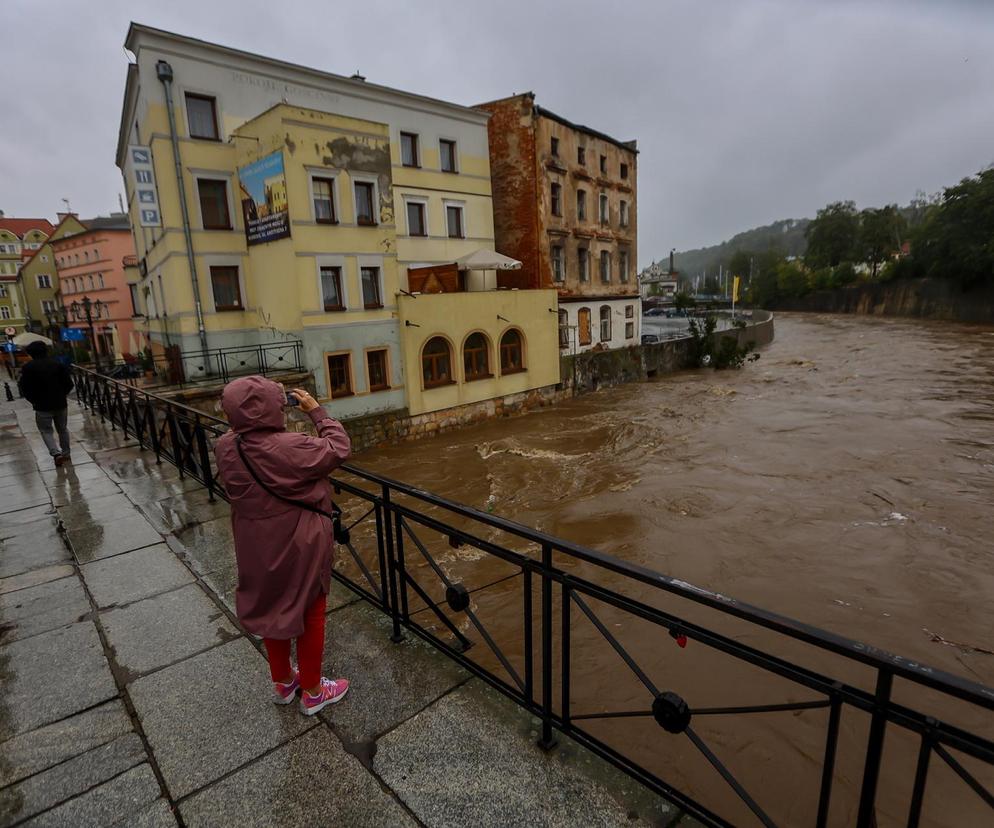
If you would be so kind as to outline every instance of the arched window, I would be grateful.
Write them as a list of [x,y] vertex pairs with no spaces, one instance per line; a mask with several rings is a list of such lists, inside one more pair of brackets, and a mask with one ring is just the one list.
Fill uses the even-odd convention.
[[451,374],[451,356],[448,342],[443,337],[434,337],[427,342],[422,351],[422,362],[423,382],[424,388],[429,388],[449,384],[453,382]]
[[609,342],[612,336],[611,325],[611,310],[610,306],[605,305],[600,307],[600,342]]
[[591,335],[591,313],[589,308],[584,307],[578,310],[578,339],[579,345],[590,345],[592,340]]
[[501,374],[507,374],[525,370],[523,359],[522,337],[519,331],[512,329],[505,332],[500,341],[500,352]]
[[489,347],[487,339],[482,333],[474,333],[467,338],[463,347],[464,367],[464,375],[466,381],[481,379],[492,376],[489,369]]

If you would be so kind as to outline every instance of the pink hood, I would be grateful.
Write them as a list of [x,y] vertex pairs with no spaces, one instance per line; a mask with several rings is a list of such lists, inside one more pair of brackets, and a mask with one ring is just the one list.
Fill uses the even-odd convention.
[[221,405],[233,430],[237,433],[244,433],[252,431],[285,431],[285,417],[284,413],[285,393],[283,386],[273,381],[257,375],[235,379],[224,388],[221,399]]

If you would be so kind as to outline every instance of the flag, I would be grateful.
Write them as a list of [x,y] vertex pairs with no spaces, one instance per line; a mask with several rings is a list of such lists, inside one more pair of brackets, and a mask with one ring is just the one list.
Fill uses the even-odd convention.
[[733,302],[738,302],[739,300],[740,277],[735,275],[733,282]]

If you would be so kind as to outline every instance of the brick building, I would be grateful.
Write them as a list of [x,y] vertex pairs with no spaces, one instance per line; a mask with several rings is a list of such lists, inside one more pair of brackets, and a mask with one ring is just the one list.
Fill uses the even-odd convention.
[[488,124],[493,188],[495,239],[497,250],[524,263],[519,271],[501,271],[499,286],[522,289],[555,287],[559,292],[560,350],[571,353],[598,348],[619,348],[640,342],[640,295],[636,277],[637,223],[636,195],[637,153],[635,141],[622,142],[596,130],[573,123],[535,104],[534,93],[525,93],[478,106],[492,115]]

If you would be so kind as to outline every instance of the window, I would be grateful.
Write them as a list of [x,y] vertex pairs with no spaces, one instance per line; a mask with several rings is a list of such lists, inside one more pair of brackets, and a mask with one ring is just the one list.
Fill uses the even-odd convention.
[[54,300],[42,300],[41,305],[43,313],[53,313],[56,306]]
[[427,236],[426,217],[426,206],[424,203],[415,201],[407,201],[406,205],[408,228],[409,235],[422,237]]
[[442,171],[455,173],[457,171],[456,166],[456,141],[443,139],[440,142],[440,161]]
[[239,280],[239,270],[237,266],[210,266],[210,274],[216,311],[242,310],[242,303]]
[[619,255],[620,262],[619,265],[619,278],[622,283],[627,283],[629,279],[628,269],[629,265],[629,255],[628,251],[622,250]]
[[447,205],[446,210],[447,230],[449,238],[464,238],[463,221],[463,207],[455,205]]
[[584,282],[589,282],[589,252],[587,248],[580,247],[577,252],[578,254],[578,273],[579,281]]
[[600,342],[609,342],[611,339],[611,308],[607,305],[600,307]]
[[98,282],[99,286],[101,289],[105,287],[104,278],[102,274],[98,274]]
[[388,353],[388,349],[381,349],[368,351],[366,355],[367,363],[367,372],[369,391],[371,392],[387,390],[389,386],[387,363]]
[[0,284],[0,298],[6,298],[8,295],[8,290],[6,284]]
[[609,283],[611,280],[611,272],[610,251],[601,251],[600,256],[600,276],[602,283]]
[[138,289],[138,284],[129,284],[130,295],[132,306],[132,316],[141,316]]
[[578,189],[576,199],[577,219],[582,221],[586,220],[587,214],[586,203],[587,205],[586,196],[586,190]]
[[519,331],[512,329],[505,332],[500,341],[500,351],[501,373],[506,374],[519,372],[524,370],[522,355],[522,338]]
[[353,395],[351,373],[351,358],[349,354],[337,354],[327,356],[330,394],[333,399],[349,396]]
[[554,282],[565,282],[564,264],[563,247],[558,245],[551,248],[551,256],[553,276]]
[[360,267],[363,300],[365,308],[382,308],[382,303],[380,292],[380,267]]
[[569,344],[568,312],[564,309],[559,309],[558,313],[559,331],[559,344],[560,348],[567,348]]
[[345,309],[344,295],[342,289],[342,280],[341,267],[335,266],[321,266],[320,275],[324,311],[341,311]]
[[625,305],[625,315],[626,319],[634,319],[634,305]]
[[634,322],[625,322],[625,335],[628,340],[634,338]]
[[628,210],[628,202],[625,200],[621,200],[619,207],[619,221],[621,226],[624,227],[628,226],[629,221]]
[[604,155],[600,155],[600,172],[605,175],[607,171],[607,157]]
[[48,256],[43,254],[40,258],[41,258],[42,263],[48,263]]
[[334,201],[334,179],[323,177],[312,177],[314,215],[316,223],[331,224],[337,223],[337,218]]
[[357,224],[362,225],[371,226],[376,224],[374,209],[374,184],[370,182],[357,181],[354,186],[356,207],[356,218]]
[[450,349],[447,341],[441,337],[433,337],[425,346],[422,352],[422,361],[423,383],[425,388],[435,387],[452,383],[450,361]]
[[91,274],[86,277],[88,282],[88,286],[89,290],[93,290],[94,288],[94,279],[92,274]]
[[559,141],[558,137],[552,136],[550,142],[550,149],[552,156],[558,157],[559,151]]
[[51,279],[50,275],[46,274],[37,274],[37,284],[38,288],[51,288]]
[[2,305],[0,308],[0,318],[7,320],[11,318],[11,311],[10,307],[6,305]]
[[609,203],[607,193],[601,193],[599,199],[599,219],[601,224],[607,224],[609,221]]
[[465,381],[470,381],[490,377],[488,353],[488,341],[482,333],[474,333],[467,338],[463,348]]
[[88,251],[84,251],[83,257],[84,263],[89,261],[89,253]]
[[400,132],[402,164],[409,167],[420,167],[418,153],[418,137],[415,133]]
[[584,166],[586,162],[585,157],[585,147],[579,146],[577,150],[577,163]]
[[628,163],[620,163],[620,176],[623,180],[628,178]]
[[591,344],[591,321],[589,308],[583,307],[578,312],[578,337],[580,345],[587,345]]
[[232,230],[227,198],[227,182],[219,179],[197,179],[201,211],[202,225],[204,229]]
[[190,137],[211,140],[219,140],[216,112],[216,98],[186,92],[186,101],[188,128]]
[[93,254],[94,258],[94,262],[95,261],[99,260],[99,250],[95,248]]
[[562,216],[561,197],[561,184],[553,182],[551,185],[551,214],[557,216]]

